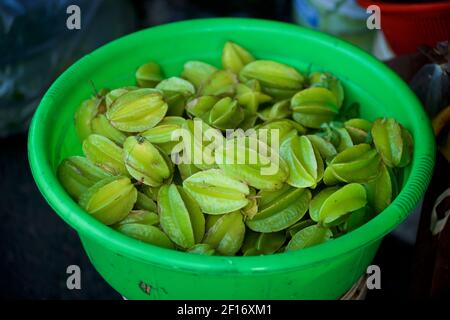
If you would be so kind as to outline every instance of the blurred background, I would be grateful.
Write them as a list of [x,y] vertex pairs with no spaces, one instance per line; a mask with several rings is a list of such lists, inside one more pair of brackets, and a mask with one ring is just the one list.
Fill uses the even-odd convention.
[[[79,58],[107,42],[137,30],[179,20],[214,17],[249,17],[283,21],[326,32],[351,42],[384,61],[408,83],[422,101],[430,117],[438,119],[449,110],[450,74],[448,42],[450,35],[450,1],[286,0],[238,0],[218,1],[196,0],[69,0],[0,0],[0,193],[0,253],[0,297],[8,299],[121,299],[122,297],[106,284],[92,267],[83,251],[78,237],[50,208],[37,190],[30,172],[27,157],[27,129],[31,118],[43,94],[58,75]],[[438,204],[435,199],[449,187],[450,138],[447,119],[436,134],[441,153],[437,155],[437,170],[441,177],[433,177],[432,184],[422,203],[404,224],[385,239],[374,262],[382,269],[382,290],[368,291],[367,299],[444,296],[449,294],[448,256],[450,239],[447,225],[440,236],[432,236],[428,229],[431,212],[437,208],[440,215],[449,216],[449,197],[442,198]],[[66,267],[73,264],[81,266],[82,275],[82,290],[67,290],[66,285]],[[68,30],[66,26],[67,6],[77,4],[81,10],[81,30]],[[380,8],[381,30],[367,28],[367,19],[378,12],[365,9],[374,4]]]

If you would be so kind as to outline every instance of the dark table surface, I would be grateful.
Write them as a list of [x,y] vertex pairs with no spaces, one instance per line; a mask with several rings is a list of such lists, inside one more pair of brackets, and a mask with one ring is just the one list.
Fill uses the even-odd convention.
[[[2,255],[0,262],[0,297],[8,299],[121,299],[121,295],[111,288],[93,268],[84,252],[77,234],[54,213],[40,194],[32,178],[28,163],[27,152],[27,135],[20,135],[0,140],[0,195],[0,251]],[[385,238],[373,263],[380,266],[382,274],[382,289],[369,291],[367,299],[386,299],[406,297],[408,293],[413,252],[413,248],[391,235]],[[68,290],[66,286],[66,270],[69,265],[79,265],[81,270],[81,290]]]

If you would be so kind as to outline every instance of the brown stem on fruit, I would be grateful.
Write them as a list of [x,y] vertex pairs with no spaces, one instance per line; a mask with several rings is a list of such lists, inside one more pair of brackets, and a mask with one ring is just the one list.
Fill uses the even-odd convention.
[[143,177],[139,180],[138,180],[134,183],[132,184],[136,187],[138,187],[143,185],[144,183],[144,179]]
[[90,79],[89,81],[94,91],[95,96],[98,98],[99,98],[99,95],[98,91],[95,86],[94,82]]

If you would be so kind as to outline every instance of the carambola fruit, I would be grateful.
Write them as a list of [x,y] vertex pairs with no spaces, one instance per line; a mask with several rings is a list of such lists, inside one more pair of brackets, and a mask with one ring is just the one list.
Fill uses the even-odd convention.
[[222,54],[222,66],[226,69],[238,74],[243,67],[247,64],[255,60],[253,56],[246,50],[240,46],[230,41],[225,43]]
[[286,251],[298,250],[313,246],[327,241],[331,239],[333,235],[331,231],[327,228],[319,225],[313,225],[305,228],[299,231],[295,234],[293,236],[286,247]]
[[241,70],[239,74],[240,80],[245,82],[253,79],[258,80],[263,87],[300,90],[303,86],[304,78],[298,71],[291,67],[278,62],[266,60],[256,60],[245,65]]
[[112,225],[122,220],[129,214],[135,203],[137,198],[137,191],[129,178],[122,176],[113,176],[101,180],[88,189],[80,198],[79,203],[81,207],[98,220],[107,225]]
[[304,188],[308,187],[315,188],[322,178],[324,171],[324,165],[321,157],[318,151],[307,137],[295,135],[281,145],[280,154],[287,164],[289,169],[289,176],[286,183],[298,188]]
[[63,160],[58,167],[57,174],[59,180],[65,189],[74,199],[78,200],[83,193],[90,187],[99,181],[112,175],[95,165],[89,160],[86,158],[78,156],[73,156]]
[[158,83],[164,79],[163,76],[162,71],[160,67],[157,63],[153,62],[148,62],[148,63],[141,65],[137,70],[135,75],[137,84],[141,87],[151,88],[155,87]]
[[193,198],[183,190],[183,188],[174,184],[161,186],[158,195],[158,208],[161,227],[171,240],[179,246],[186,249],[190,248],[201,241],[205,232],[205,219],[199,206]]
[[309,88],[301,91],[294,95],[291,100],[291,106],[293,114],[293,119],[306,127],[316,129],[321,127],[321,125],[332,120],[338,114],[338,103],[333,93],[327,89],[318,87],[313,88]]
[[141,136],[130,136],[125,140],[123,149],[124,151],[124,161],[127,170],[133,178],[142,183],[153,187],[157,187],[169,181],[172,175],[173,171],[172,165],[167,157],[165,157],[161,151],[151,143]]
[[140,132],[152,128],[162,120],[167,113],[168,107],[161,94],[155,92],[150,89],[138,89],[126,93],[118,97],[112,104],[106,113],[106,116],[112,125],[119,130],[126,132]]
[[123,157],[124,155],[123,149],[115,144],[114,142],[103,136],[96,134],[92,134],[84,140],[82,146],[83,152],[89,160],[98,166],[105,170],[114,175],[129,175],[125,165]]
[[234,212],[223,215],[215,222],[205,235],[204,243],[208,244],[216,250],[219,254],[228,256],[235,255],[241,247],[245,236],[245,225],[243,221],[243,217],[239,211]]
[[253,218],[246,221],[247,226],[253,231],[264,232],[273,232],[280,231],[289,227],[301,219],[307,211],[311,198],[311,192],[307,189],[300,189],[291,187],[286,185],[282,189],[275,191],[260,191],[258,195],[260,199],[258,206],[258,212]]
[[204,171],[198,172],[185,179],[183,183],[184,190],[197,202],[204,213],[213,214],[222,214],[235,211],[245,207],[249,201],[247,198],[250,192],[248,186],[244,183],[238,180],[227,176],[222,170],[216,169],[212,169]]

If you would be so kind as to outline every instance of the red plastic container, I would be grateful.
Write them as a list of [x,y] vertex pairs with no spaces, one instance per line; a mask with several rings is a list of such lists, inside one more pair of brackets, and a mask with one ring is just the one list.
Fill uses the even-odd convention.
[[376,5],[380,7],[381,11],[381,23],[382,29],[393,51],[397,54],[403,54],[415,52],[418,46],[425,44],[434,47],[438,41],[450,40],[450,0],[442,1],[432,1],[420,3],[395,3],[382,1],[366,0],[358,0],[359,4],[365,8],[371,5]]

